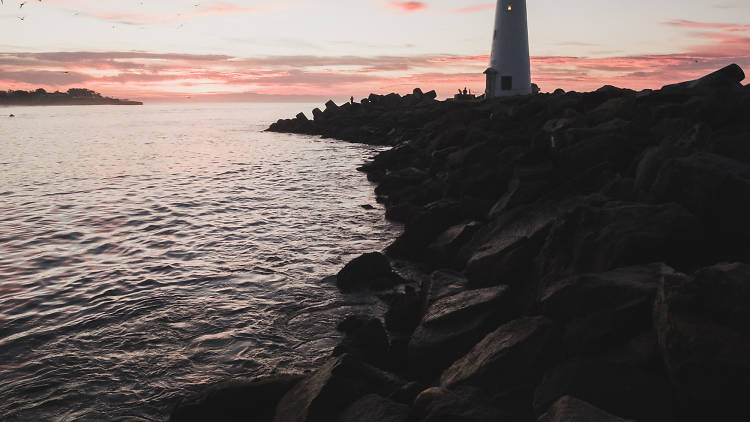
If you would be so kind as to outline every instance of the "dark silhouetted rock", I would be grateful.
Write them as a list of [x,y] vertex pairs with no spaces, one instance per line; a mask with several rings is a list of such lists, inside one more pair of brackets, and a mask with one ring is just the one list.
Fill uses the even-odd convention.
[[432,387],[421,392],[415,400],[412,409],[412,415],[423,422],[452,422],[456,421],[469,422],[497,422],[512,421],[507,412],[497,407],[500,403],[490,398],[477,389],[467,388],[461,388],[454,390],[438,387]]
[[378,394],[384,396],[388,396],[400,388],[404,382],[396,377],[359,361],[347,354],[331,359],[314,373],[304,378],[285,394],[278,404],[274,422],[327,422],[333,420],[352,403],[358,399],[368,394]]
[[702,240],[701,226],[697,218],[680,206],[674,204],[648,205],[633,203],[612,202],[601,206],[583,206],[577,208],[558,220],[551,229],[537,260],[539,270],[543,278],[549,279],[578,273],[606,271],[622,266],[662,261],[672,266],[692,265],[696,257],[697,247]]
[[671,397],[669,385],[664,379],[646,373],[633,366],[596,360],[574,360],[565,363],[548,372],[537,388],[534,397],[534,409],[536,414],[541,415],[556,401],[563,396],[570,395],[585,401],[610,413],[626,418],[646,422],[668,422],[672,420]]
[[663,86],[662,90],[667,91],[678,89],[693,88],[711,88],[734,87],[741,87],[741,82],[745,77],[743,70],[736,64],[732,64],[728,66],[694,81],[683,82],[681,83]]
[[558,360],[561,354],[559,327],[551,321],[543,317],[534,317],[515,320],[503,325],[488,335],[469,352],[444,371],[440,379],[441,385],[451,388],[468,385],[480,388],[485,391],[496,393],[506,393],[532,390],[546,370]]
[[416,376],[426,379],[445,368],[468,351],[488,333],[501,323],[514,316],[506,285],[490,288],[466,291],[436,300],[428,308],[422,321],[413,334],[408,347],[410,371]]
[[312,110],[313,117],[315,121],[318,121],[322,119],[323,117],[323,112],[318,108],[316,108]]
[[303,113],[301,112],[296,115],[296,119],[304,121],[308,121],[308,119],[306,115]]
[[335,421],[342,422],[407,422],[409,414],[409,406],[401,404],[376,394],[369,394],[357,400],[353,403],[343,412],[339,416]]
[[325,112],[334,112],[338,110],[340,108],[339,107],[334,101],[330,100],[325,103]]
[[389,288],[403,281],[401,278],[392,271],[389,261],[383,254],[373,252],[362,255],[347,263],[341,271],[337,275],[337,285],[343,292],[350,292],[360,290],[380,290]]
[[717,265],[700,270],[692,276],[678,275],[665,278],[663,285],[659,290],[654,310],[655,325],[662,354],[676,392],[680,410],[679,419],[685,421],[732,420],[745,413],[744,407],[750,387],[750,293],[750,266],[737,263]]
[[336,328],[345,334],[342,343],[335,348],[333,354],[336,356],[347,353],[375,366],[381,367],[386,366],[389,343],[387,334],[380,320],[376,318],[356,315],[352,315],[345,318]]
[[537,422],[632,422],[612,415],[584,401],[571,396],[563,396],[551,406],[547,412],[539,418]]
[[273,375],[250,381],[239,380],[223,383],[211,388],[197,397],[183,401],[173,410],[169,420],[173,422],[200,422],[209,420],[216,421],[245,421],[249,419],[260,422],[269,422],[273,420],[277,403],[293,386],[304,377],[300,375]]
[[672,269],[663,264],[653,264],[620,268],[608,272],[577,275],[550,284],[543,291],[541,297],[542,312],[546,315],[557,320],[565,321],[575,318],[613,309],[633,301],[643,301],[652,303],[657,289],[660,285],[664,275],[673,273]]
[[661,169],[651,189],[651,200],[662,202],[678,202],[702,219],[705,225],[713,236],[718,237],[717,246],[721,248],[723,241],[736,250],[737,243],[745,245],[750,236],[750,165],[714,154],[699,152],[687,157],[669,160]]

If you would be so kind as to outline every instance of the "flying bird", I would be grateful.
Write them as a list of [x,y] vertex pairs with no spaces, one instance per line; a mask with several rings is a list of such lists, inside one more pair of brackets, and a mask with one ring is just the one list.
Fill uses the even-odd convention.
[[21,2],[19,6],[19,8],[21,8],[26,4],[25,0],[24,2]]

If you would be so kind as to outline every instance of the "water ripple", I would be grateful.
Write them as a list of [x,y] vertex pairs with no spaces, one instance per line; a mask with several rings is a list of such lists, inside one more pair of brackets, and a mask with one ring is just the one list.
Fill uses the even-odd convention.
[[274,371],[311,369],[336,345],[335,323],[347,313],[382,306],[370,299],[342,297],[330,281],[321,281],[358,253],[382,249],[400,230],[383,220],[382,213],[363,210],[361,204],[376,204],[371,187],[355,169],[376,149],[313,138],[264,133],[259,131],[281,115],[294,114],[300,105],[150,106],[139,108],[95,107],[51,107],[22,109],[24,116],[3,129],[7,142],[0,143],[0,198],[0,380],[0,414],[3,420],[165,420],[176,399],[230,376],[251,376]]

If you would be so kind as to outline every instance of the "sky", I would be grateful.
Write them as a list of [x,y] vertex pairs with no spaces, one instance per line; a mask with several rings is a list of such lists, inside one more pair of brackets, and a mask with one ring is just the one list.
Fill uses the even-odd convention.
[[[55,0],[4,0],[0,6],[0,90],[44,88],[50,91],[81,87],[94,89],[106,95],[134,99],[198,99],[253,100],[363,97],[370,93],[409,92],[415,87],[437,90],[442,98],[465,86],[477,92],[482,92],[493,30],[495,1],[467,0],[390,1],[386,0]],[[527,0],[533,81],[544,91],[558,89],[586,91],[608,84],[635,89],[658,88],[665,84],[693,79],[734,62],[750,73],[750,0]]]

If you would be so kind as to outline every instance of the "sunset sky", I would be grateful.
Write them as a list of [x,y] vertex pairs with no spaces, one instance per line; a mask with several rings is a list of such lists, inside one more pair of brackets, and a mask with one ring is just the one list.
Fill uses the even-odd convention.
[[[437,90],[442,98],[465,86],[481,92],[484,85],[482,72],[487,66],[496,3],[492,1],[429,0],[425,2],[380,0],[142,0],[25,0],[4,0],[0,8],[0,90],[42,88],[50,90],[86,87],[113,96],[132,98],[184,97],[220,93],[226,94],[307,95],[335,97],[364,96],[371,92],[410,92],[414,86]],[[746,0],[578,0],[570,2],[555,0],[528,0],[532,78],[542,89],[590,90],[608,84],[637,89],[657,88],[665,84],[694,78],[733,62],[750,72],[750,1]]]

